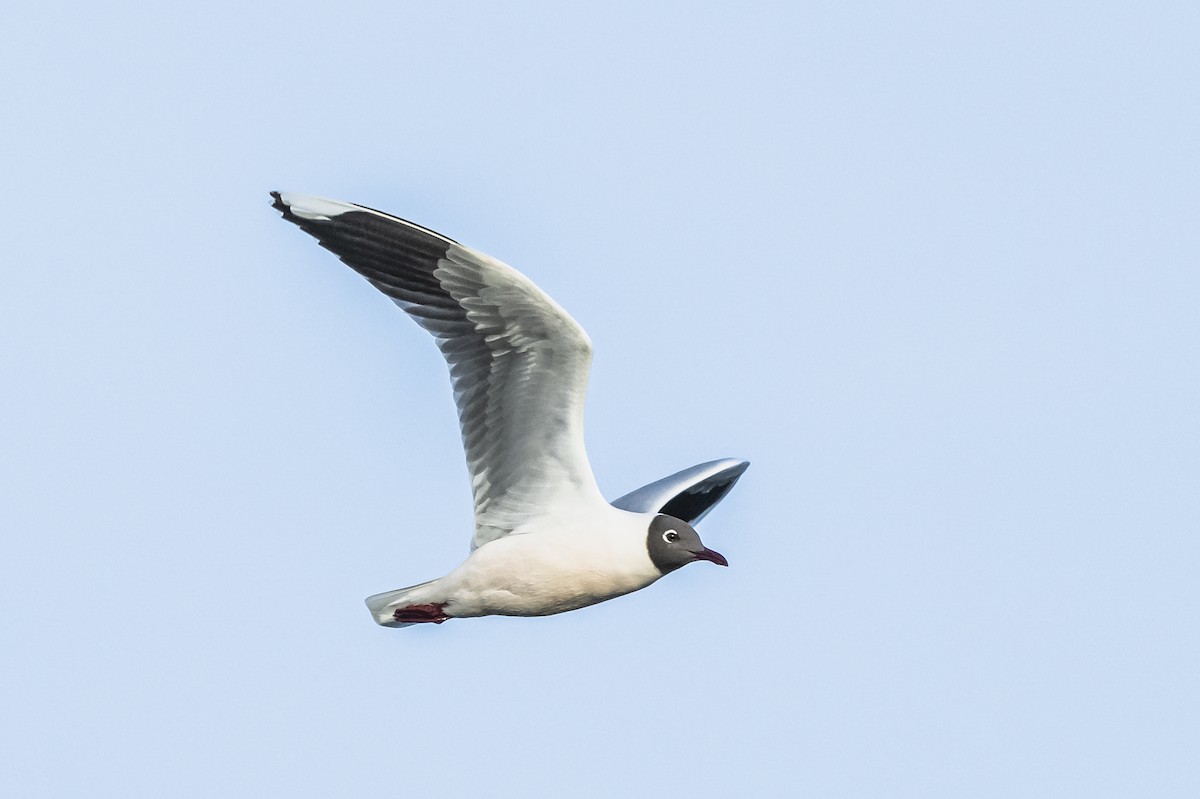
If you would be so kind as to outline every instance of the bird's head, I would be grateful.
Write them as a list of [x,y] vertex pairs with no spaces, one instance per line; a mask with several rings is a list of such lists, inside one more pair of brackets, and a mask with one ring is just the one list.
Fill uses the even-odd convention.
[[694,561],[704,560],[728,567],[728,561],[719,553],[705,547],[695,529],[688,523],[670,516],[659,514],[654,517],[649,526],[646,543],[651,560],[661,573],[666,574]]

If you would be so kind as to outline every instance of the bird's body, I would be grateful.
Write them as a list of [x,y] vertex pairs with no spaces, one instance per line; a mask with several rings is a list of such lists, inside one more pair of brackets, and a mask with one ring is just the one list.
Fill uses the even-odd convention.
[[380,624],[395,626],[394,611],[401,605],[440,605],[447,617],[456,618],[490,615],[529,616],[549,615],[574,610],[643,588],[663,575],[648,555],[645,542],[647,526],[655,514],[633,513],[606,506],[593,515],[573,519],[540,518],[536,529],[504,536],[473,550],[467,560],[443,577],[399,593],[389,592],[367,601]]
[[592,345],[578,324],[527,278],[506,265],[412,223],[361,206],[300,195],[273,193],[276,208],[362,275],[434,335],[449,365],[474,494],[475,524],[471,554],[460,566],[436,580],[370,597],[366,602],[377,622],[390,627],[487,615],[540,616],[577,609],[643,588],[670,571],[699,559],[726,565],[724,557],[704,546],[688,521],[659,512],[668,507],[697,520],[727,492],[745,468],[745,462],[725,461],[702,465],[649,485],[611,504],[604,500],[591,473],[583,443],[583,408]]

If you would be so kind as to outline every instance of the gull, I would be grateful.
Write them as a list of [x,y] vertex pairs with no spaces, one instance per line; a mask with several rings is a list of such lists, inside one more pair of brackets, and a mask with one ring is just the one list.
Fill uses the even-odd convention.
[[749,463],[730,458],[697,465],[650,484],[609,503],[601,496],[584,447],[583,413],[592,349],[587,333],[552,299],[514,268],[414,223],[359,205],[292,193],[271,192],[274,208],[365,278],[433,336],[449,367],[473,494],[475,524],[468,559],[441,578],[366,598],[367,606],[378,625],[396,627],[489,615],[542,616],[575,610],[639,590],[691,562],[702,561],[728,566],[726,558],[703,544],[693,525],[727,494]]

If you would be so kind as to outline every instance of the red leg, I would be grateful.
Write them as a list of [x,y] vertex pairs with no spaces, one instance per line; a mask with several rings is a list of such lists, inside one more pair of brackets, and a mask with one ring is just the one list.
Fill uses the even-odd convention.
[[444,611],[444,604],[436,603],[410,606],[395,610],[393,615],[395,620],[402,623],[420,623],[429,622],[440,624],[450,618]]

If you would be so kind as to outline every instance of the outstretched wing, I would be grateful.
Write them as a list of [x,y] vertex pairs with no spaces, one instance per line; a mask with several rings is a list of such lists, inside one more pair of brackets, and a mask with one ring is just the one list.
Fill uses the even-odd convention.
[[583,410],[592,349],[586,333],[567,313],[533,283],[511,267],[413,223],[362,206],[289,193],[272,193],[275,208],[379,289],[434,336],[449,366],[474,497],[476,527],[473,548],[517,530],[530,518],[561,502],[603,503],[584,449]]

